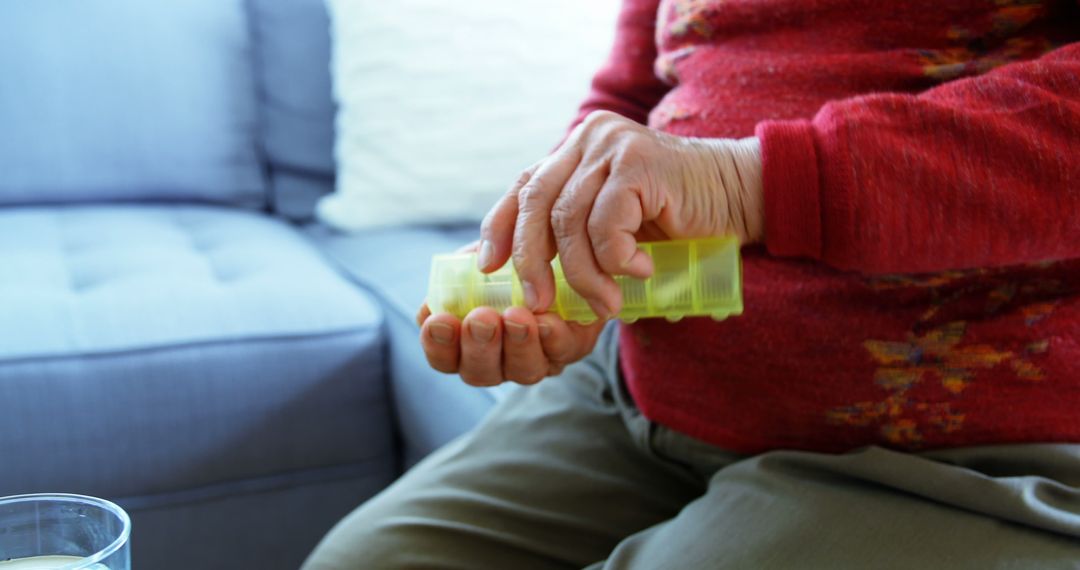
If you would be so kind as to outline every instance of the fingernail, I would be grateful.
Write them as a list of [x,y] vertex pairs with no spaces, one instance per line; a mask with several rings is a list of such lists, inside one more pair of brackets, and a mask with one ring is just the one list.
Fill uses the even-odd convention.
[[523,324],[507,320],[504,323],[508,337],[515,342],[520,342],[526,340],[528,333],[528,326]]
[[429,328],[431,337],[438,343],[444,345],[448,345],[452,343],[454,336],[454,332],[452,327],[445,323],[432,323]]
[[539,323],[538,325],[539,333],[540,337],[545,339],[551,335],[552,329],[550,325],[546,323]]
[[522,283],[523,294],[526,305],[530,310],[536,310],[538,307],[538,298],[534,287],[530,282],[526,281]]
[[480,245],[477,263],[480,270],[486,268],[491,261],[494,255],[493,247],[490,241],[486,240],[483,240]]
[[481,343],[487,343],[493,339],[495,331],[495,326],[482,322],[476,321],[470,323],[469,328],[473,339]]

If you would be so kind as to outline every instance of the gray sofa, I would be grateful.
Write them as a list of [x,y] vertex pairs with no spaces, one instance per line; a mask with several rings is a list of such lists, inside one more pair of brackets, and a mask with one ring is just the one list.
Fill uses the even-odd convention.
[[429,257],[475,237],[475,227],[399,228],[343,236],[309,221],[315,199],[333,188],[333,105],[330,97],[328,21],[322,0],[201,0],[146,3],[139,0],[41,0],[0,6],[0,215],[0,495],[39,492],[79,492],[116,500],[133,515],[133,564],[138,569],[294,569],[332,523],[392,481],[407,466],[476,423],[503,391],[473,389],[428,369],[419,350],[412,314],[422,299]]

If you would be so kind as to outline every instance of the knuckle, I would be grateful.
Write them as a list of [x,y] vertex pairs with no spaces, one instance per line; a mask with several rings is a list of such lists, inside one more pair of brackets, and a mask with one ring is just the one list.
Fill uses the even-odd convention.
[[452,363],[428,354],[427,359],[430,366],[436,371],[444,373],[456,373],[457,371],[456,367]]
[[546,372],[546,376],[549,377],[558,375],[562,373],[570,363],[569,361],[551,361]]
[[527,184],[532,177],[537,167],[534,166],[522,171],[518,176],[513,184],[507,193],[511,195],[515,194],[518,190]]
[[546,353],[546,355],[551,366],[562,367],[572,361],[573,353],[573,349],[568,346],[562,346],[556,347]]
[[552,210],[551,219],[551,225],[554,235],[558,238],[566,237],[569,233],[570,224],[569,215],[566,211],[560,208],[556,208]]
[[594,246],[600,246],[605,244],[608,240],[607,233],[609,230],[608,224],[601,218],[597,216],[595,211],[586,222],[586,227]]
[[532,180],[523,186],[518,192],[518,196],[517,196],[519,204],[523,209],[527,209],[531,205],[535,203],[539,197],[536,181]]
[[467,370],[462,370],[459,374],[463,381],[470,386],[479,387],[489,386],[491,384],[486,375]]
[[544,189],[540,180],[533,178],[518,191],[517,199],[520,210],[527,212],[538,210],[544,201]]
[[533,385],[538,383],[543,380],[546,376],[541,373],[534,373],[525,376],[515,382],[524,385]]
[[618,148],[623,143],[629,128],[621,122],[607,119],[597,123],[589,129],[588,136],[588,147],[594,154],[610,155],[613,150]]
[[511,257],[515,267],[519,274],[524,273],[528,273],[531,268],[529,261],[530,257],[527,250],[527,244],[522,240],[516,240],[513,242]]
[[546,377],[544,370],[540,370],[536,365],[532,367],[518,369],[507,375],[507,379],[519,384],[530,385],[537,383]]
[[432,367],[437,371],[446,374],[452,374],[459,373],[455,366],[448,365],[441,365]]
[[593,128],[608,122],[619,116],[615,113],[607,110],[596,110],[589,113],[584,119],[583,124],[588,128]]
[[594,230],[590,230],[593,252],[598,264],[602,270],[608,273],[616,273],[623,269],[622,264],[625,260],[619,258],[612,240],[608,237]]
[[572,137],[579,148],[591,146],[597,141],[602,142],[610,140],[613,134],[620,132],[623,128],[626,120],[614,112],[603,110],[590,112],[583,121]]
[[586,297],[592,292],[592,273],[579,264],[563,264],[563,270],[564,276],[568,284],[578,293]]
[[639,153],[647,149],[650,145],[650,141],[636,132],[627,130],[623,132],[624,136],[621,142],[620,149],[624,154],[637,152]]
[[617,141],[611,142],[612,153],[611,158],[612,168],[624,176],[630,168],[640,165],[643,158],[653,153],[646,143],[639,137],[622,137]]
[[560,200],[553,206],[550,217],[552,229],[557,237],[565,238],[573,234],[577,224],[577,212],[574,206],[567,200]]

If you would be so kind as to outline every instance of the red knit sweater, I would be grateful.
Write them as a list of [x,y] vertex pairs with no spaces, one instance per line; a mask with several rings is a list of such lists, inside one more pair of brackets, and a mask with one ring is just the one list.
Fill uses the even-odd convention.
[[650,419],[728,449],[750,453],[779,448],[838,451],[871,444],[910,449],[1011,442],[1080,441],[1080,208],[1080,42],[1080,7],[1072,0],[904,0],[625,0],[613,55],[597,76],[581,114],[605,108],[671,133],[704,137],[760,136],[763,151],[766,216],[766,244],[745,250],[745,314],[728,320],[642,321],[622,328],[621,368],[637,404]]

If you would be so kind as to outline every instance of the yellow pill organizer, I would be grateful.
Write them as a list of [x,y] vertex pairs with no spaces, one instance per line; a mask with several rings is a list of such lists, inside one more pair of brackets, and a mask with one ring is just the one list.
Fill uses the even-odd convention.
[[[741,263],[738,238],[724,237],[639,243],[639,249],[652,256],[654,275],[644,280],[626,276],[614,276],[622,293],[623,305],[616,318],[630,323],[642,318],[664,318],[674,321],[693,316],[709,316],[718,320],[742,313]],[[446,312],[462,318],[474,308],[485,306],[501,311],[512,306],[525,306],[520,282],[510,262],[490,274],[479,272],[475,253],[437,255],[433,257],[427,301],[432,313]],[[597,319],[587,302],[568,285],[557,257],[552,263],[557,296],[549,310],[566,320],[587,323]]]

